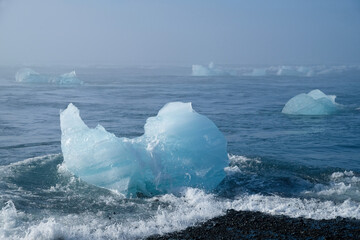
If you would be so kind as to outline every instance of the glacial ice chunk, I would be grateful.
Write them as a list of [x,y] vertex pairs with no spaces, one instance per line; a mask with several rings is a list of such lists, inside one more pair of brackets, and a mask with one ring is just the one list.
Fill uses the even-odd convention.
[[199,187],[208,190],[214,189],[222,180],[225,176],[224,168],[228,165],[227,146],[225,138],[212,121],[194,111],[190,103],[173,102],[167,104],[158,112],[157,116],[148,118],[144,127],[144,135],[131,139],[122,137],[118,138],[113,134],[108,132],[100,125],[93,129],[86,126],[80,117],[78,109],[70,103],[66,109],[60,113],[60,119],[62,135],[61,140],[61,145],[66,168],[87,182],[98,186],[116,190],[128,196],[140,193],[147,195],[163,193],[176,193],[184,187]]
[[17,82],[32,83],[45,83],[49,80],[35,71],[29,68],[22,68],[24,69],[20,69],[15,75],[15,78]]
[[267,69],[265,68],[255,68],[251,70],[253,71],[249,73],[245,73],[244,76],[251,76],[255,77],[266,76],[267,74]]
[[341,105],[335,102],[336,95],[327,95],[317,89],[311,91],[307,94],[303,93],[296,96],[292,98],[287,102],[281,112],[286,114],[301,115],[327,115],[332,114],[338,111],[341,107]]
[[75,71],[63,74],[59,76],[54,77],[41,74],[40,74],[33,70],[29,68],[23,68],[25,69],[21,69],[16,73],[15,78],[17,82],[28,83],[40,83],[64,85],[75,85],[82,84],[83,82],[77,78]]
[[235,75],[235,73],[231,71],[226,71],[222,69],[215,67],[214,63],[212,62],[209,63],[208,67],[200,65],[192,65],[192,76],[226,76]]
[[78,79],[75,71],[71,71],[73,72],[66,73],[59,76],[51,79],[50,82],[55,83],[59,85],[79,84],[80,84],[84,83]]
[[281,76],[304,76],[309,77],[313,75],[314,74],[313,70],[307,67],[301,66],[297,67],[293,66],[281,66],[278,70],[276,74],[276,75]]

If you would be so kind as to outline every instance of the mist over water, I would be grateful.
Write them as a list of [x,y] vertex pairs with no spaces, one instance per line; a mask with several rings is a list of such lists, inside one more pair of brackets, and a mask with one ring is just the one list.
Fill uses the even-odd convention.
[[196,2],[192,1],[173,1],[169,2],[157,1],[119,1],[108,0],[103,2],[79,0],[75,1],[17,0],[3,0],[0,4],[0,65],[64,65],[68,66],[101,65],[176,65],[207,64],[211,61],[222,64],[360,64],[360,51],[358,47],[360,40],[360,3],[356,0],[337,1],[333,0],[323,0],[312,2],[277,0],[270,2],[265,0],[225,1]]

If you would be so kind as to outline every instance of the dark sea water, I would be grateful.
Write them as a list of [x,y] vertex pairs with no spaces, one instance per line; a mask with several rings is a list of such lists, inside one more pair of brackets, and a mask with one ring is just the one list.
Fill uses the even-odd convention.
[[[127,68],[80,67],[76,69],[77,77],[85,83],[80,85],[16,82],[14,77],[18,67],[1,67],[0,72],[0,239],[121,239],[144,238],[151,235],[176,231],[224,214],[228,209],[258,211],[265,213],[316,219],[331,219],[339,216],[360,219],[360,68],[330,67],[325,71],[308,76],[291,74],[252,76],[240,73],[227,76],[191,76],[191,67]],[[145,198],[126,198],[114,191],[94,186],[83,181],[62,167],[61,138],[59,111],[72,102],[80,109],[81,117],[90,128],[100,124],[117,136],[132,138],[143,135],[143,128],[147,118],[155,115],[166,103],[175,101],[192,102],[194,110],[212,120],[227,139],[230,164],[225,170],[227,176],[212,193],[194,188],[188,188],[178,195],[168,194]],[[319,116],[302,116],[281,114],[284,104],[295,95],[313,90],[318,88],[325,93],[337,96],[336,102],[345,106],[343,110],[331,115]],[[74,70],[62,67],[37,67],[37,71],[46,74],[55,75]],[[241,71],[234,67],[233,71]]]

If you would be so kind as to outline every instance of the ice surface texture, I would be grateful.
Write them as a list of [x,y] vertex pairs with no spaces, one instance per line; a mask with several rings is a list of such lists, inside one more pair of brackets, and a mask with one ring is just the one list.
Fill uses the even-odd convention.
[[20,69],[15,75],[15,78],[17,82],[21,82],[36,83],[44,83],[48,82],[48,80],[47,78],[40,75],[40,74],[29,68],[22,68],[24,69]]
[[53,77],[40,74],[33,70],[29,68],[23,68],[25,69],[21,69],[16,73],[15,78],[17,82],[28,83],[43,83],[41,84],[47,83],[61,85],[67,85],[82,84],[83,82],[77,78],[75,71],[63,74],[59,76]]
[[288,114],[299,115],[327,115],[332,114],[341,109],[341,105],[335,102],[336,95],[327,95],[317,89],[311,91],[307,94],[303,93],[296,96],[290,99],[286,104],[282,110],[282,113]]
[[176,193],[184,187],[198,187],[209,191],[215,188],[225,176],[224,167],[228,166],[227,145],[225,138],[212,121],[194,111],[190,103],[174,102],[165,105],[159,112],[157,116],[148,118],[144,127],[144,135],[133,139],[119,138],[108,132],[100,125],[93,129],[87,127],[80,117],[78,109],[70,103],[66,109],[60,113],[61,131],[62,131],[61,144],[64,160],[64,165],[73,173],[89,183],[102,187],[116,190],[128,196],[134,196],[138,193],[149,195],[164,193]]
[[60,85],[78,84],[82,84],[83,82],[78,79],[76,75],[75,71],[71,71],[73,72],[66,73],[61,75],[57,77],[54,77],[50,79],[50,82]]

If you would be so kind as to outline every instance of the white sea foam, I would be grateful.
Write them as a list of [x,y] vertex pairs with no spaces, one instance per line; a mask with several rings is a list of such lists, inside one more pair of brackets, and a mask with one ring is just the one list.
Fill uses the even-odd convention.
[[153,213],[151,217],[144,219],[129,218],[117,221],[107,218],[105,212],[61,215],[45,216],[40,220],[31,222],[19,221],[20,217],[14,206],[10,204],[2,209],[1,214],[8,217],[4,218],[7,223],[0,225],[0,236],[10,239],[54,239],[58,238],[69,239],[128,239],[141,238],[156,234],[161,234],[184,229],[197,223],[202,222],[217,216],[224,215],[228,209],[252,211],[258,211],[269,214],[276,215],[280,214],[292,217],[302,217],[316,219],[330,219],[338,217],[351,217],[360,219],[360,205],[348,199],[341,203],[335,203],[331,201],[323,201],[312,199],[287,198],[276,196],[266,196],[258,194],[240,196],[234,200],[219,198],[212,194],[207,194],[201,190],[192,188],[188,188],[184,192],[182,196],[179,197],[169,194],[146,200],[149,202],[159,202],[163,203]]
[[227,175],[233,175],[237,173],[241,173],[242,171],[241,169],[251,166],[253,164],[258,164],[262,162],[259,159],[255,158],[249,158],[244,156],[238,155],[228,154],[229,162],[229,166],[225,167],[224,170],[225,171]]
[[241,169],[237,166],[227,166],[229,167],[225,167],[224,170],[227,174],[228,175],[236,174],[237,173],[241,173]]
[[348,199],[357,200],[355,201],[360,201],[360,177],[356,176],[353,171],[346,171],[342,172],[335,172],[331,174],[328,184],[316,184],[312,190],[306,191],[303,194],[314,197],[342,201]]
[[[184,229],[217,216],[224,215],[230,209],[261,212],[274,215],[284,215],[292,217],[302,217],[316,219],[332,219],[338,217],[349,217],[360,219],[360,206],[358,201],[347,199],[334,201],[327,199],[319,199],[318,195],[325,195],[321,191],[315,192],[311,199],[289,198],[281,197],[276,195],[268,196],[260,194],[240,195],[232,199],[218,197],[214,194],[209,194],[202,190],[195,188],[187,188],[179,195],[167,194],[147,199],[143,199],[141,203],[134,201],[129,201],[115,194],[99,195],[95,200],[96,205],[103,205],[108,206],[95,212],[91,211],[71,214],[45,209],[40,209],[35,213],[26,213],[16,209],[16,203],[18,199],[0,202],[0,232],[0,239],[130,239],[143,238],[155,234],[162,234]],[[335,172],[329,175],[329,182],[354,186],[360,183],[360,178],[352,170],[342,172]],[[59,167],[58,172],[63,176],[68,177],[69,186],[58,184],[50,187],[49,192],[70,192],[75,190],[70,184],[78,184],[78,178],[72,179],[71,174],[65,169]],[[235,155],[229,155],[230,166],[236,167],[240,170],[250,164],[258,164],[262,162],[258,159]],[[46,156],[28,159],[18,163],[11,164],[13,171],[19,167],[25,167],[53,161],[57,155],[50,155]],[[127,212],[117,212],[119,219],[115,214],[110,220],[106,209],[115,209],[119,207],[124,210],[129,207],[137,209],[132,215]],[[343,195],[343,193],[334,191],[332,195]],[[146,212],[145,216],[136,214],[136,212]]]
[[256,163],[261,163],[260,159],[256,158],[249,158],[245,156],[238,155],[228,154],[228,159],[229,157],[230,164],[244,164],[253,163],[251,162]]
[[11,200],[7,202],[6,202],[5,206],[1,209],[0,214],[0,226],[2,226],[0,229],[0,237],[1,239],[5,239],[10,233],[12,228],[16,227],[16,225],[17,213],[14,205],[12,201]]

